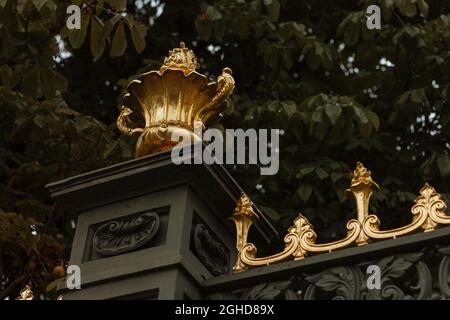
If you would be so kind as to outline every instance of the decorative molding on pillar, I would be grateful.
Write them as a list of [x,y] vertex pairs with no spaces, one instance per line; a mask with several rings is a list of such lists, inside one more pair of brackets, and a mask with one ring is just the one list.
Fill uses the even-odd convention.
[[214,236],[203,223],[197,223],[193,229],[193,246],[194,252],[199,259],[213,275],[219,275],[228,273],[230,257],[227,248],[219,241]]
[[94,234],[92,243],[94,248],[100,255],[107,256],[117,255],[122,253],[131,251],[143,246],[153,239],[159,229],[160,219],[158,215],[154,212],[147,212],[136,215],[129,216],[119,220],[113,220],[103,224],[97,228]]

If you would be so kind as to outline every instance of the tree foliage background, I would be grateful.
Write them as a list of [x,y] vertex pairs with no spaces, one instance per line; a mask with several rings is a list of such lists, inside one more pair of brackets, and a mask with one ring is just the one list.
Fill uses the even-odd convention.
[[[382,227],[395,227],[410,221],[409,207],[426,180],[446,196],[450,191],[450,114],[449,110],[450,30],[450,2],[446,0],[333,0],[219,0],[215,1],[157,0],[89,0],[0,0],[0,299],[14,298],[27,282],[39,296],[54,298],[56,279],[64,275],[63,266],[69,254],[73,224],[65,219],[64,212],[52,202],[44,188],[47,183],[132,158],[134,141],[119,134],[114,123],[118,114],[117,99],[123,87],[136,73],[159,68],[164,56],[181,41],[194,50],[202,65],[202,72],[216,76],[224,66],[232,67],[237,84],[231,109],[226,112],[222,125],[227,128],[280,128],[284,134],[280,137],[280,170],[276,176],[260,176],[258,168],[251,166],[230,167],[231,171],[252,198],[281,230],[290,224],[293,216],[301,210],[319,231],[320,241],[335,239],[345,233],[345,221],[355,214],[353,203],[345,194],[356,161],[363,161],[382,188],[374,194],[371,211],[381,216]],[[367,30],[365,10],[371,4],[380,5],[382,13],[382,30]],[[82,30],[68,30],[66,9],[71,3],[82,6]]]

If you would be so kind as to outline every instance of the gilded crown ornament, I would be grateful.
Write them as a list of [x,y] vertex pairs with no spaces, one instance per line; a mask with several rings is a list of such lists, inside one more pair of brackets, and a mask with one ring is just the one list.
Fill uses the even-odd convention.
[[[152,71],[142,74],[136,79],[130,82],[122,95],[120,103],[121,109],[116,125],[123,134],[130,135],[140,134],[136,146],[136,158],[153,153],[170,149],[180,142],[171,140],[174,133],[179,137],[195,142],[202,141],[195,133],[194,128],[195,121],[200,121],[204,126],[220,117],[228,104],[228,99],[234,90],[235,82],[230,68],[224,68],[216,82],[210,82],[206,76],[196,71],[199,65],[193,51],[185,47],[185,43],[181,42],[179,47],[170,51],[159,71]],[[140,121],[145,123],[144,127],[130,126],[131,123]]]
[[368,245],[370,241],[390,238],[394,239],[400,236],[421,230],[425,232],[430,232],[442,225],[450,224],[450,216],[446,214],[447,207],[440,194],[427,183],[425,184],[411,209],[412,220],[410,224],[398,228],[387,230],[380,230],[380,219],[374,214],[369,214],[369,204],[372,193],[380,187],[372,180],[370,171],[366,169],[362,163],[358,162],[354,171],[350,187],[347,191],[351,192],[355,199],[357,215],[356,219],[351,219],[346,223],[347,234],[344,238],[333,242],[323,243],[316,243],[317,235],[312,224],[301,213],[296,217],[293,224],[284,238],[284,249],[277,254],[261,257],[256,257],[257,249],[255,245],[247,242],[248,233],[252,223],[259,218],[254,211],[252,202],[246,195],[242,194],[232,215],[232,219],[236,226],[237,235],[236,240],[237,255],[236,262],[233,268],[233,272],[241,272],[253,267],[266,265],[292,258],[296,260],[302,259],[311,253],[330,252],[353,245]]
[[182,41],[180,44],[180,48],[175,48],[169,52],[169,56],[164,59],[164,63],[159,72],[163,72],[169,68],[174,69],[178,69],[184,72],[185,75],[187,75],[191,72],[199,68],[199,65],[193,51],[185,47],[185,45]]

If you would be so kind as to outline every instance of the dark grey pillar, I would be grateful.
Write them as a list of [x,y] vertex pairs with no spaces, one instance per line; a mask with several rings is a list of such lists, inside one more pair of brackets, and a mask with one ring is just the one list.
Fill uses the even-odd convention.
[[[170,151],[141,158],[73,177],[46,185],[54,200],[78,221],[69,263],[81,267],[81,290],[68,290],[62,282],[60,290],[65,299],[201,299],[201,288],[204,281],[218,275],[230,272],[235,259],[235,227],[229,220],[241,190],[225,169],[219,165],[174,165],[171,160]],[[261,214],[261,218],[256,224],[256,233],[252,234],[252,240],[262,245],[275,236],[275,230]]]

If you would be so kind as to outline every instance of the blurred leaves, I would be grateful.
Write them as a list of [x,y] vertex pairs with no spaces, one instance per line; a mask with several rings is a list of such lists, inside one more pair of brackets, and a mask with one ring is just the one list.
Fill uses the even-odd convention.
[[[450,174],[450,115],[448,111],[450,55],[450,3],[445,0],[364,0],[353,4],[347,1],[227,0],[188,2],[179,0],[146,2],[119,0],[88,2],[77,0],[48,0],[0,1],[0,213],[0,225],[15,225],[11,232],[0,233],[0,240],[9,244],[2,249],[0,263],[11,278],[27,281],[24,270],[33,267],[38,293],[54,290],[52,269],[61,265],[70,245],[70,231],[63,212],[52,203],[43,187],[46,183],[132,158],[134,141],[118,134],[114,124],[117,115],[116,100],[122,87],[138,73],[158,69],[166,53],[182,41],[197,54],[203,70],[212,78],[226,65],[232,68],[237,83],[232,106],[225,113],[223,125],[227,128],[280,128],[280,172],[274,176],[261,176],[254,166],[229,166],[230,170],[251,197],[280,229],[285,229],[300,210],[313,224],[322,242],[345,235],[345,221],[354,215],[354,207],[346,193],[355,161],[363,161],[381,187],[373,196],[371,211],[378,213],[387,227],[409,222],[409,209],[419,189],[426,180],[445,196],[450,192],[447,181]],[[381,30],[367,30],[366,25],[366,7],[378,3],[382,12]],[[66,7],[71,4],[81,5],[81,30],[66,29]],[[37,225],[38,238],[32,238],[25,225]],[[34,240],[39,252],[27,250]],[[55,249],[54,243],[63,245],[67,250]]]

